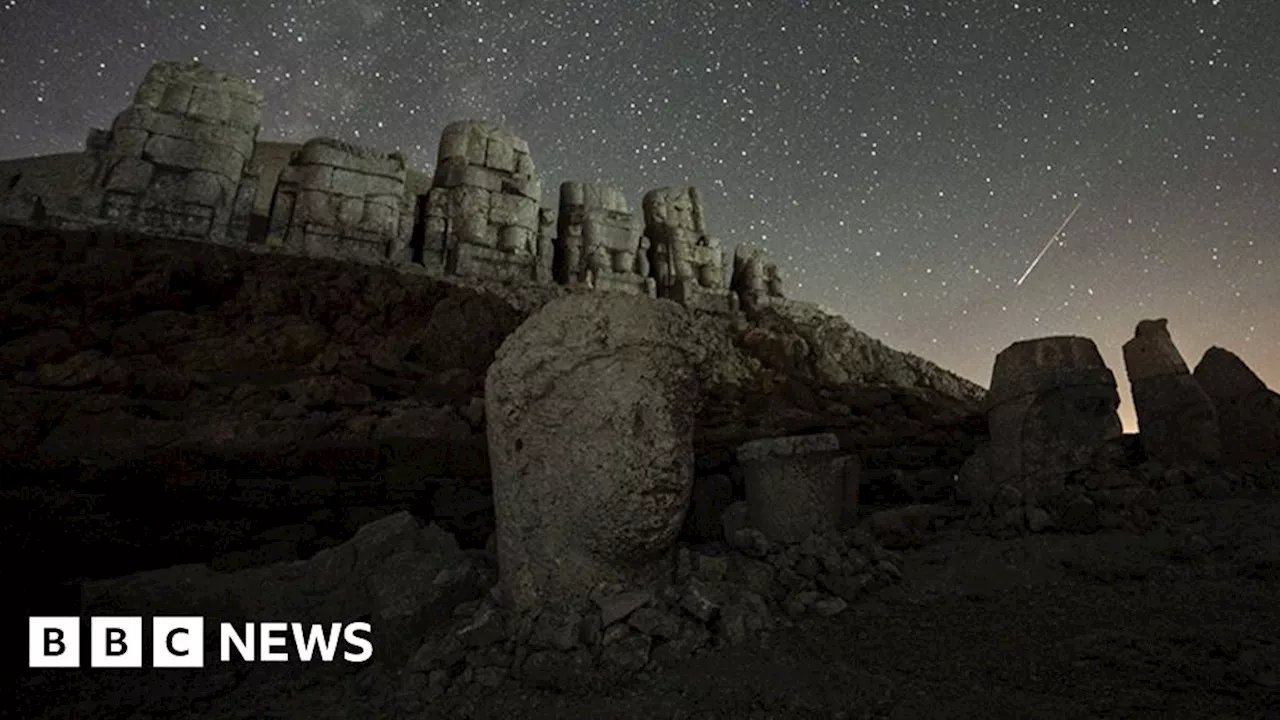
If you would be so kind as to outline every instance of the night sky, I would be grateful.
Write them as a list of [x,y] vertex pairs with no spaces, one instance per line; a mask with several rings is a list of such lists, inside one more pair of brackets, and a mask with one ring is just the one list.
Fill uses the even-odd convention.
[[[498,121],[529,141],[544,182],[546,207],[562,180],[602,181],[624,189],[634,209],[647,188],[692,183],[703,190],[710,230],[730,248],[743,241],[764,245],[787,270],[793,296],[818,302],[893,347],[914,352],[986,386],[995,354],[1013,341],[1058,333],[1093,337],[1122,384],[1122,417],[1134,429],[1120,349],[1142,318],[1168,317],[1173,338],[1192,367],[1210,344],[1236,351],[1274,389],[1280,388],[1280,78],[1280,3],[1275,0],[1065,0],[876,2],[781,0],[566,0],[224,2],[189,0],[0,0],[0,158],[79,150],[90,127],[109,127],[153,61],[195,59],[255,80],[267,97],[262,138],[300,141],[321,134],[406,153],[413,165],[430,172],[440,131],[453,119]],[[1078,203],[1080,209],[1021,285],[1016,283]]]

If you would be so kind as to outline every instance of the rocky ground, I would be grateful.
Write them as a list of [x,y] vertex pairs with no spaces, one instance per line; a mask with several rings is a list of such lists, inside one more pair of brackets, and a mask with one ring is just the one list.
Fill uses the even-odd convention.
[[491,689],[475,685],[445,694],[412,714],[397,711],[395,674],[376,666],[353,672],[288,669],[106,672],[28,671],[7,709],[14,717],[103,718],[429,717],[478,718],[935,718],[1267,718],[1280,714],[1280,492],[1270,490],[1163,505],[1151,531],[1141,534],[1113,530],[1084,535],[1050,533],[1003,540],[975,535],[956,522],[941,529],[922,547],[900,551],[904,583],[881,590],[830,618],[811,617],[785,622],[761,640],[709,650],[667,668],[647,670],[619,687],[566,693],[508,680]]
[[[0,716],[26,718],[471,718],[1036,717],[1268,717],[1279,696],[1280,467],[1249,473],[1182,472],[1122,458],[1108,472],[1080,471],[1053,497],[980,496],[960,522],[955,477],[986,437],[979,388],[921,359],[884,347],[835,317],[771,313],[747,323],[702,317],[698,332],[712,352],[695,439],[698,507],[720,510],[744,494],[733,448],[751,439],[830,431],[860,460],[860,511],[882,543],[894,548],[890,572],[865,544],[836,558],[767,556],[783,591],[770,599],[773,627],[766,634],[649,664],[628,681],[600,684],[591,666],[562,666],[536,680],[499,670],[506,651],[489,653],[472,672],[470,655],[443,671],[403,673],[404,659],[365,666],[217,665],[198,671],[29,671],[14,642]],[[421,573],[427,565],[384,542],[387,556],[360,556],[357,529],[409,512],[447,532],[436,556],[447,559],[459,588],[478,595],[493,581],[492,555],[484,548],[493,528],[483,391],[485,371],[498,345],[529,313],[562,291],[519,287],[473,287],[379,269],[155,239],[0,229],[0,528],[6,582],[16,589],[4,630],[24,638],[27,615],[80,613],[79,581],[185,565],[193,576],[246,588],[318,578],[287,563],[355,554],[358,561],[320,563],[343,610],[397,611],[396,603],[344,592],[356,586],[414,600],[433,587],[389,560]],[[718,554],[719,518],[693,512],[683,541]],[[654,659],[646,633],[631,617],[618,645],[644,649],[621,659]],[[791,616],[787,609],[816,582],[825,592],[821,612]],[[680,601],[661,601],[648,614],[679,614]],[[700,626],[685,617],[685,626],[724,639],[712,620]]]

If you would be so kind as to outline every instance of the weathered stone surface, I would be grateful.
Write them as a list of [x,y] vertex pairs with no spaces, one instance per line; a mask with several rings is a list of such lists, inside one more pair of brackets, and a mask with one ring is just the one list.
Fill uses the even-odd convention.
[[701,197],[695,187],[677,188],[670,187],[651,190],[643,198],[644,234],[651,244],[649,253],[658,297],[672,299],[691,308],[723,313],[735,313],[738,309],[738,296],[730,291],[724,252],[717,239],[707,234]]
[[838,530],[847,515],[845,505],[847,457],[840,454],[839,442],[834,434],[820,434],[758,440],[739,446],[737,456],[743,469],[751,525],[763,532],[768,539],[780,542],[796,542],[813,532]]
[[790,301],[764,307],[740,333],[738,343],[754,358],[775,371],[806,380],[819,387],[836,387],[882,385],[878,393],[888,393],[890,388],[913,388],[940,393],[966,413],[976,411],[987,390],[920,357],[894,350],[854,328],[842,317],[825,312],[812,304]]
[[398,153],[385,154],[330,138],[314,138],[292,155],[277,184],[266,242],[298,254],[378,262],[403,259],[404,249],[400,242],[405,234],[402,225],[406,170],[404,159]]
[[1222,458],[1232,462],[1262,462],[1280,457],[1280,395],[1273,391],[1234,353],[1219,347],[1210,347],[1195,368],[1193,376],[1214,404],[1218,416]]
[[1185,362],[1173,342],[1167,327],[1167,319],[1142,320],[1136,328],[1134,337],[1123,345],[1126,367],[1132,390],[1142,444],[1148,457],[1167,463],[1180,463],[1217,460],[1221,453],[1217,412],[1212,401],[1189,371]]
[[434,271],[502,280],[517,279],[535,281],[549,276],[553,256],[545,253],[545,241],[539,241],[545,219],[540,213],[541,187],[525,142],[499,126],[485,121],[456,121],[444,129],[439,145],[436,175],[427,196],[425,226],[419,245],[412,250],[413,260]]
[[600,582],[638,586],[672,571],[670,547],[684,519],[693,480],[692,432],[698,394],[697,364],[704,359],[683,311],[672,305],[641,297],[604,294],[564,298],[550,303],[521,326],[501,346],[486,379],[486,411],[493,478],[502,594],[518,608],[551,602],[580,603]]
[[247,227],[242,210],[237,214],[237,198],[260,125],[262,94],[247,81],[218,73],[198,63],[161,62],[153,66],[137,90],[132,105],[117,116],[110,134],[97,140],[90,152],[95,162],[80,203],[123,229],[168,236],[189,237],[213,241],[240,240]]
[[620,191],[606,186],[575,182],[561,184],[558,234],[555,240],[554,276],[558,282],[570,285],[582,285],[600,290],[655,296],[657,286],[649,276],[648,239],[642,236],[641,222],[628,210],[626,200]]
[[783,279],[776,263],[761,249],[743,245],[735,249],[730,287],[738,296],[741,308],[749,313],[753,313],[765,306],[782,303],[786,301],[783,291]]
[[1114,378],[1091,339],[1060,335],[1015,343],[997,355],[987,401],[991,446],[989,460],[994,481],[1020,483],[1036,482],[1038,478],[1060,477],[1087,464],[1103,445],[1123,434],[1117,411],[1119,400]]

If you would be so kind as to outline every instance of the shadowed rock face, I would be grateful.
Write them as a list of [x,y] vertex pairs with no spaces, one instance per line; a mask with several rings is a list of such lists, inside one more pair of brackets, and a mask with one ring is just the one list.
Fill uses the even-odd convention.
[[1083,337],[1063,336],[1017,342],[998,354],[993,372],[992,387],[987,400],[993,469],[999,477],[1015,480],[1032,476],[1062,476],[1087,464],[1100,447],[1123,434],[1117,411],[1119,400],[1113,374],[1106,366],[1093,341]]
[[1171,339],[1166,319],[1141,321],[1137,326],[1134,337],[1123,346],[1127,373],[1131,384],[1143,447],[1149,458],[1169,463],[1181,463],[1214,460],[1221,456],[1217,412],[1209,397],[1190,373],[1184,360]]
[[600,583],[644,584],[672,571],[670,550],[683,521],[693,483],[693,431],[699,404],[697,365],[704,359],[685,312],[673,304],[638,297],[608,294],[566,298],[547,304],[504,342],[487,376],[485,392],[502,592],[518,608],[583,602]]
[[1194,370],[1194,377],[1212,401],[1218,414],[1220,438],[1224,460],[1244,462],[1268,460],[1280,454],[1280,394],[1270,390],[1256,374],[1234,353],[1219,347],[1210,347]]

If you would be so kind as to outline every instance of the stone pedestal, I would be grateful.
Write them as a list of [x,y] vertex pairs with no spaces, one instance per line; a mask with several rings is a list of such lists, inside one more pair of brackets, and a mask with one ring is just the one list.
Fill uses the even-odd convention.
[[764,439],[750,442],[739,447],[736,454],[744,474],[750,525],[775,542],[795,543],[816,532],[836,531],[845,525],[853,513],[846,506],[846,498],[851,498],[855,510],[857,486],[856,462],[840,453],[839,441],[833,433]]

